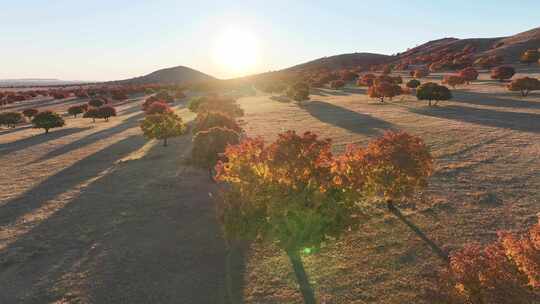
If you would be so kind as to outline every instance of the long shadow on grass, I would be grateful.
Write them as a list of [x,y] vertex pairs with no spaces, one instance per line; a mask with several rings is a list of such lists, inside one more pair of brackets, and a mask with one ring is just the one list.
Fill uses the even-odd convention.
[[5,144],[0,147],[0,155],[5,155],[11,153],[31,147],[35,145],[38,145],[48,141],[57,139],[66,136],[80,132],[90,129],[90,127],[86,127],[84,128],[65,128],[54,130],[54,129],[47,134],[42,133],[42,134],[35,135],[19,140]]
[[457,106],[446,106],[442,107],[409,108],[411,112],[421,115],[441,118],[493,127],[528,132],[540,133],[540,114],[498,111],[494,110]]
[[115,135],[133,127],[137,126],[138,120],[145,114],[141,112],[139,114],[132,116],[125,120],[121,123],[113,127],[102,130],[91,134],[78,140],[69,143],[49,152],[36,160],[29,163],[30,164],[36,163],[52,158],[56,157],[63,154],[68,153],[81,148],[92,144],[100,140],[102,140]]
[[[191,139],[186,136],[166,149],[157,144],[141,158],[115,165],[110,173],[88,185],[82,192],[64,207],[20,238],[5,251],[15,250],[21,258],[5,268],[0,265],[0,295],[4,294],[7,302],[15,302],[21,295],[28,298],[25,303],[49,303],[70,297],[75,301],[79,300],[100,303],[226,303],[226,248],[215,214],[215,206],[208,193],[215,190],[215,185],[210,183],[206,172],[188,168],[178,173],[178,151],[173,148],[189,146]],[[140,136],[133,136],[81,161],[75,168],[65,170],[61,176],[75,175],[88,178],[98,171],[92,166],[111,167],[114,161],[140,147],[144,142]],[[53,181],[62,188],[69,189],[74,183],[56,177]],[[39,189],[50,197],[59,192],[41,185]],[[235,269],[243,269],[243,260],[240,254],[241,262],[233,261]],[[25,196],[28,204],[32,202],[31,196]],[[78,294],[73,290],[83,290],[83,294]],[[1,281],[8,275],[10,281]],[[3,257],[0,250],[0,262]]]
[[516,99],[504,98],[499,97],[493,94],[473,92],[467,91],[453,91],[454,97],[451,101],[483,106],[504,107],[510,108],[531,109],[540,109],[540,102],[529,101],[516,95]]
[[382,131],[380,130],[393,129],[393,124],[366,114],[356,112],[330,103],[319,101],[313,101],[306,104],[303,108],[316,118],[323,122],[328,123],[355,133],[369,135],[376,135]]

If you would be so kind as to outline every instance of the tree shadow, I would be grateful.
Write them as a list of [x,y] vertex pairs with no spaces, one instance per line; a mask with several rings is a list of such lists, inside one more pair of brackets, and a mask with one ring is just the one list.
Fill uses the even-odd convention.
[[447,119],[464,122],[477,124],[492,127],[503,128],[520,131],[529,132],[540,133],[540,114],[513,112],[509,112],[458,106],[447,106],[443,107],[410,108],[409,111],[421,115]]
[[49,152],[37,159],[29,163],[30,164],[38,163],[48,159],[56,157],[63,154],[68,153],[81,148],[92,144],[98,141],[115,135],[136,126],[138,122],[138,120],[144,116],[144,113],[140,113],[132,116],[125,120],[121,123],[113,127],[102,130],[91,134],[87,136],[69,143]]
[[46,108],[57,105],[61,104],[66,105],[71,105],[77,103],[81,103],[81,104],[86,102],[90,99],[86,98],[73,98],[69,99],[60,99],[42,100],[38,100],[29,102],[21,103],[15,103],[10,106],[6,107],[6,109],[21,108]]
[[[215,191],[215,185],[209,182],[207,172],[190,168],[178,169],[178,153],[171,148],[190,146],[191,138],[185,136],[167,149],[155,144],[142,158],[114,164],[120,159],[141,147],[145,142],[141,136],[131,136],[85,159],[56,175],[19,199],[19,204],[32,205],[37,194],[51,198],[71,188],[80,181],[95,176],[100,169],[113,168],[110,172],[89,184],[65,206],[0,252],[0,260],[15,249],[18,258],[15,262],[3,267],[0,261],[0,294],[4,294],[7,302],[21,300],[25,303],[48,303],[71,297],[74,301],[86,299],[98,303],[226,303],[227,248],[215,215],[215,204],[207,193]],[[243,255],[234,255],[231,271],[243,270]],[[235,288],[243,284],[234,284]]]
[[495,96],[492,94],[475,92],[465,91],[453,91],[454,97],[452,101],[484,106],[503,107],[513,108],[536,109],[540,109],[540,102],[529,101],[522,98],[518,99],[503,98]]
[[341,90],[343,91],[352,94],[365,94],[367,90],[367,89],[356,87],[346,87]]
[[390,123],[366,114],[356,112],[330,103],[319,101],[313,101],[306,104],[303,108],[313,116],[321,121],[350,131],[358,134],[373,135],[381,134],[381,130],[392,129],[393,125]]
[[337,90],[329,89],[324,92],[328,95],[339,96],[349,96],[350,94],[349,92],[345,91],[345,88],[344,88]]
[[292,102],[292,100],[285,96],[270,96],[269,99],[275,101],[281,102],[284,103],[288,103]]
[[326,92],[321,89],[323,88],[311,88],[310,91],[310,95],[327,96],[329,95],[325,93]]
[[4,129],[0,129],[0,136],[2,135],[9,134],[24,130],[32,128],[32,125],[31,125],[27,124],[29,125],[19,126],[15,128]]
[[8,143],[4,144],[0,148],[0,155],[5,155],[11,153],[28,148],[32,146],[41,144],[48,141],[57,139],[66,136],[80,132],[90,129],[90,127],[85,127],[83,128],[63,128],[58,130],[54,130],[46,134],[40,134],[31,136],[23,139]]

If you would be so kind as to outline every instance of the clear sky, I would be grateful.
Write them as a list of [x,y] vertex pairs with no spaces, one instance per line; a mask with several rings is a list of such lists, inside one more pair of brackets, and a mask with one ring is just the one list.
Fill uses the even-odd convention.
[[161,68],[184,65],[221,78],[226,78],[283,68],[320,57],[352,52],[396,53],[430,40],[446,37],[468,38],[477,37],[493,37],[510,35],[540,26],[540,0],[421,0],[392,1],[388,0],[323,1],[315,0],[306,1],[296,0],[251,1],[111,0],[5,0],[0,6],[0,79],[27,78],[57,78],[65,80],[113,80],[139,76]]

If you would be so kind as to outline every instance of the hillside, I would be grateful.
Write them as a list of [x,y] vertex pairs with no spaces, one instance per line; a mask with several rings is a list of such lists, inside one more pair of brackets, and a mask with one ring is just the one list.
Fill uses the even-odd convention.
[[367,66],[385,63],[391,61],[394,57],[386,55],[370,53],[351,53],[349,54],[344,54],[321,58],[301,64],[286,69],[283,71],[288,71],[311,70],[324,68],[334,70],[334,69],[351,68],[359,66]]
[[183,66],[179,66],[175,67],[169,68],[159,70],[151,73],[144,76],[123,80],[112,82],[118,84],[140,84],[163,83],[161,84],[170,83],[179,84],[194,83],[204,81],[215,80],[215,78],[211,76],[196,70]]
[[519,56],[528,49],[536,49],[540,48],[540,26],[531,30],[507,37],[485,38],[471,38],[467,39],[447,38],[431,41],[401,53],[398,57],[399,61],[405,61],[417,57],[431,55],[439,51],[450,52],[459,52],[468,47],[475,49],[472,54],[475,58],[494,55],[502,56],[505,63],[515,63],[519,61]]

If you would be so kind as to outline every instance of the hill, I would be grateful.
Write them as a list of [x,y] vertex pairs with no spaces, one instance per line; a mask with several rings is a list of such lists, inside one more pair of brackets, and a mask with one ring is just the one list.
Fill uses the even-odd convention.
[[505,63],[517,63],[521,54],[529,49],[536,49],[540,48],[540,26],[531,30],[507,37],[483,38],[471,38],[467,39],[445,38],[428,42],[399,54],[397,61],[410,61],[415,58],[426,56],[432,56],[437,53],[445,53],[445,54],[461,52],[467,48],[474,50],[470,53],[474,58],[485,57],[495,55],[502,57]]
[[370,53],[351,53],[349,54],[344,54],[321,58],[304,63],[288,68],[282,71],[297,71],[304,70],[327,69],[333,70],[337,69],[350,68],[361,66],[365,66],[376,65],[388,62],[396,57],[386,55]]
[[170,84],[168,83],[181,84],[194,83],[212,80],[215,80],[215,78],[211,76],[196,70],[183,66],[176,66],[178,67],[167,68],[156,71],[146,75],[125,80],[115,81],[112,83],[119,84],[148,84],[155,83]]

